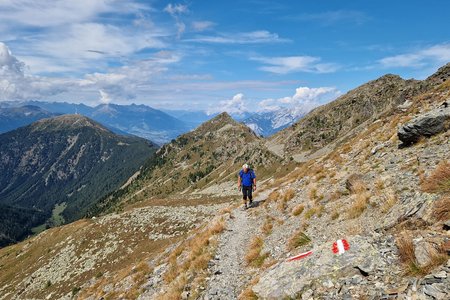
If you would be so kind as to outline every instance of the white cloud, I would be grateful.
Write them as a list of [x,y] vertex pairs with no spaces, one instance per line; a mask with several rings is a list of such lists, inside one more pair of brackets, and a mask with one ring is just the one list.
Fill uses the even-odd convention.
[[251,101],[245,98],[243,94],[239,93],[235,95],[230,99],[221,101],[213,107],[211,105],[207,112],[209,114],[224,112],[224,111],[234,115],[241,115],[250,112],[265,112],[276,111],[285,108],[289,108],[306,113],[318,106],[335,99],[342,94],[339,90],[334,87],[323,87],[313,88],[304,86],[296,88],[295,95],[273,99],[266,99],[258,101]]
[[40,27],[51,27],[83,22],[91,20],[100,14],[105,13],[133,13],[144,10],[150,10],[149,6],[140,4],[134,1],[110,0],[78,0],[74,1],[58,0],[41,0],[37,1],[31,0],[2,0],[0,3],[0,18],[3,22],[7,21],[11,23],[11,27],[23,26]]
[[[5,36],[14,47],[15,55],[27,64],[33,74],[58,73],[82,73],[107,67],[109,60],[114,59],[119,61],[144,49],[161,48],[167,46],[163,40],[170,32],[162,27],[154,27],[147,13],[154,10],[147,4],[143,4],[133,0],[79,0],[75,1],[55,0],[42,0],[37,2],[30,0],[2,0],[0,4],[0,36],[5,42]],[[130,22],[125,24],[116,22],[122,18],[127,18]]]
[[177,37],[180,38],[181,36],[185,31],[186,27],[185,23],[181,20],[179,16],[188,12],[189,12],[188,6],[187,5],[179,4],[175,4],[169,3],[164,9],[164,11],[168,13],[175,19],[175,23],[177,30]]
[[172,15],[177,15],[181,14],[186,13],[189,11],[187,5],[179,4],[175,4],[169,3],[164,9],[165,12],[167,12]]
[[195,21],[191,23],[191,26],[194,31],[199,31],[197,32],[205,31],[209,29],[210,29],[216,25],[214,22],[208,21]]
[[230,99],[220,101],[219,104],[214,107],[212,107],[206,112],[209,114],[224,112],[226,112],[230,114],[239,115],[240,115],[248,111],[248,110],[244,101],[244,95],[241,93],[239,93],[235,95]]
[[283,42],[287,42],[290,40],[280,38],[278,34],[263,30],[246,32],[234,33],[224,33],[212,36],[201,35],[191,39],[187,39],[187,41],[206,43],[229,44],[247,44],[266,43]]
[[288,56],[284,57],[252,57],[249,59],[261,62],[265,64],[264,66],[260,67],[260,70],[273,73],[280,74],[284,74],[296,72],[328,73],[334,72],[339,69],[339,65],[332,63],[321,63],[321,58],[317,57],[309,56]]
[[109,104],[111,101],[111,99],[109,95],[105,91],[101,90],[99,90],[100,96],[100,100],[98,101],[102,104]]
[[54,95],[61,95],[69,98],[84,96],[81,100],[92,99],[100,92],[101,96],[100,101],[104,103],[113,101],[117,102],[121,102],[133,99],[143,90],[151,88],[156,89],[158,88],[155,78],[160,74],[166,72],[168,65],[178,62],[181,58],[179,54],[168,51],[161,51],[156,53],[148,59],[134,62],[122,67],[114,68],[110,69],[111,72],[86,74],[83,79],[71,78],[63,79],[59,78],[27,75],[24,71],[26,69],[25,65],[12,55],[6,44],[0,43],[0,100],[11,100],[44,99]]
[[307,112],[318,106],[333,100],[342,94],[339,90],[334,87],[323,87],[313,88],[305,86],[296,88],[295,94],[291,96],[284,97],[276,99],[267,99],[263,100],[258,103],[258,111],[263,112],[272,111],[280,109],[284,107],[300,110],[306,113]]
[[449,62],[450,60],[450,42],[445,44],[441,44],[435,45],[412,52],[383,58],[378,61],[381,66],[387,68],[395,67],[418,68],[431,65],[437,65]]
[[160,48],[165,46],[158,36],[154,36],[143,31],[136,30],[133,33],[129,30],[111,25],[96,23],[71,24],[64,34],[60,31],[49,33],[45,39],[27,42],[19,46],[18,53],[24,52],[31,48],[33,49],[33,56],[26,55],[22,58],[30,67],[30,71],[33,73],[56,72],[61,71],[84,72],[94,69],[100,69],[106,67],[107,60],[114,58],[119,60],[125,57],[133,54],[143,49]]
[[7,46],[4,43],[0,42],[0,75],[3,77],[23,77],[23,72],[24,64],[11,54],[11,52]]

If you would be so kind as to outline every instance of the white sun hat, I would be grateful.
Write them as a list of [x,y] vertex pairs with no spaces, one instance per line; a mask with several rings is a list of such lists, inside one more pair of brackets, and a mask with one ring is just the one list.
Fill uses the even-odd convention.
[[248,164],[244,164],[242,167],[244,170],[244,168],[248,169],[249,167],[249,165]]

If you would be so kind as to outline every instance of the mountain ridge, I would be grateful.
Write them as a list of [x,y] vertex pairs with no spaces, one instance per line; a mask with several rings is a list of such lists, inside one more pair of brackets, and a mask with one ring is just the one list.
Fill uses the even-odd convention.
[[[156,146],[145,140],[136,137],[120,136],[115,134],[98,123],[80,115],[63,115],[51,118],[43,119],[31,124],[0,135],[0,204],[6,205],[11,208],[35,210],[37,214],[41,214],[40,223],[35,222],[34,226],[42,225],[52,218],[51,214],[56,208],[65,221],[73,221],[83,216],[85,211],[97,200],[110,191],[119,187],[134,173],[138,170],[143,161],[156,150]],[[30,232],[31,227],[25,227],[23,232],[11,237],[19,239]],[[52,226],[50,221],[47,225]]]

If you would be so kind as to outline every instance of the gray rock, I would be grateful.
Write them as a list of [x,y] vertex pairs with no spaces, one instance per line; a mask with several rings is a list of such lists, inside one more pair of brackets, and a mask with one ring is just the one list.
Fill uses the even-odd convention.
[[304,294],[306,289],[314,282],[318,280],[324,281],[330,278],[349,278],[356,275],[355,281],[362,281],[361,272],[355,267],[360,266],[368,266],[368,270],[376,267],[381,264],[382,257],[380,257],[379,252],[366,238],[359,236],[355,236],[347,240],[350,245],[350,250],[341,255],[334,254],[331,250],[331,244],[325,244],[314,249],[312,255],[301,260],[289,262],[282,262],[274,266],[260,278],[259,282],[252,288],[260,299],[279,299],[295,297],[299,294]]
[[447,273],[445,271],[441,271],[439,272],[434,274],[434,277],[443,279],[446,278],[447,278]]
[[433,285],[428,285],[424,287],[424,290],[423,290],[425,294],[434,298],[435,299],[439,300],[443,300],[448,299],[447,294],[445,291],[445,287],[444,287],[440,284],[431,284]]
[[409,101],[410,100],[406,100],[403,104],[397,106],[397,108],[401,110],[402,111],[407,111],[408,108],[412,106],[413,102]]
[[430,249],[431,245],[427,242],[421,238],[422,239],[415,239],[414,242],[414,249],[415,255],[418,265],[422,267],[427,265],[430,261]]
[[417,142],[422,137],[429,137],[441,132],[448,130],[450,126],[450,106],[446,101],[442,106],[436,109],[430,111],[424,114],[418,116],[409,122],[400,127],[398,131],[398,138],[402,141],[404,145],[409,145]]

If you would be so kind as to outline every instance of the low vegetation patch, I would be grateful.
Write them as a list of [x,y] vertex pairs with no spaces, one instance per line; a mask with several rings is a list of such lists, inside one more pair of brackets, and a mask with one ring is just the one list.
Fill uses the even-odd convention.
[[299,215],[303,212],[305,207],[304,206],[303,204],[298,204],[300,205],[295,206],[292,211],[292,215],[294,216],[298,216]]
[[259,236],[255,236],[252,240],[249,246],[245,260],[248,266],[250,266],[260,268],[264,263],[265,259],[269,256],[269,252],[262,252],[263,247],[264,243],[263,239]]
[[339,213],[336,209],[331,215],[331,219],[334,220],[338,219],[339,217]]
[[280,199],[280,192],[277,190],[273,191],[268,195],[268,196],[267,200],[273,202],[278,201],[276,200]]
[[162,295],[158,299],[179,299],[186,286],[190,287],[191,294],[194,295],[198,291],[200,286],[203,286],[206,279],[208,262],[213,258],[217,245],[217,239],[213,237],[223,232],[225,225],[224,219],[220,218],[209,226],[200,230],[191,239],[187,240],[174,249],[168,258],[169,265],[168,270],[164,273],[163,278],[170,288]]
[[283,200],[287,202],[288,201],[289,201],[295,197],[296,193],[294,189],[290,188],[286,190],[283,195]]
[[312,207],[311,208],[307,210],[304,214],[304,218],[306,219],[310,219],[311,218],[315,215],[318,215],[316,216],[321,217],[324,210],[324,206],[320,205]]
[[405,268],[405,272],[409,275],[423,276],[427,274],[436,267],[443,264],[447,261],[447,256],[442,249],[430,249],[429,254],[429,263],[424,266],[420,266],[415,255],[415,248],[413,240],[413,234],[410,232],[403,232],[396,240],[397,247],[400,260],[403,264]]
[[450,194],[450,161],[443,161],[438,164],[435,170],[427,177],[423,181],[421,185],[422,189],[426,192],[433,193]]
[[397,195],[392,191],[388,191],[384,196],[384,201],[381,205],[381,210],[383,213],[387,213],[397,202],[398,200]]
[[294,233],[294,234],[289,240],[287,245],[289,250],[292,250],[301,246],[303,246],[311,242],[311,239],[302,231],[300,230]]
[[367,208],[369,199],[370,199],[370,195],[371,194],[366,191],[362,192],[353,196],[354,201],[348,212],[348,215],[351,219],[359,217],[365,210]]
[[266,219],[261,228],[262,233],[266,235],[268,235],[272,233],[273,227],[273,217],[269,216],[267,216]]
[[450,219],[450,196],[444,196],[444,197],[436,201],[433,206],[433,215],[436,220],[441,221],[445,221]]

